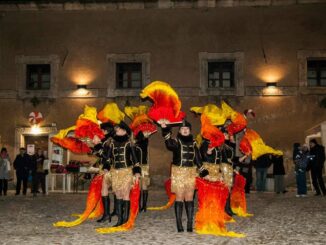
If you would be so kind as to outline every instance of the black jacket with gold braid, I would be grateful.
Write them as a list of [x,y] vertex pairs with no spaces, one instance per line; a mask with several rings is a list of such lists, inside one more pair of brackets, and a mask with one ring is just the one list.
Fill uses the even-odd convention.
[[234,155],[234,150],[230,142],[227,142],[223,144],[223,145],[219,147],[215,147],[212,152],[212,154],[208,154],[207,151],[209,147],[210,141],[206,139],[204,139],[200,147],[200,151],[202,158],[203,162],[205,162],[213,164],[227,163],[232,165],[232,163]]
[[137,157],[140,163],[140,164],[145,165],[148,163],[148,146],[149,142],[148,138],[146,138],[142,132],[139,132],[136,137],[136,144],[135,142],[136,147],[136,151]]
[[133,145],[132,144],[128,135],[120,136],[115,135],[112,139],[113,139],[111,143],[109,145],[107,150],[108,154],[107,155],[108,159],[111,159],[111,164],[114,169],[119,169],[124,168],[133,167],[133,173],[139,173],[141,172],[141,168],[139,166],[139,162],[136,155],[135,146]]
[[192,135],[187,136],[183,136],[179,133],[175,139],[171,139],[171,129],[168,127],[162,129],[162,134],[165,140],[165,144],[168,150],[173,151],[173,159],[172,164],[176,166],[185,167],[190,167],[197,166],[200,172],[200,177],[204,177],[204,176],[208,175],[208,171],[203,168],[202,159],[195,141],[194,140]]
[[102,167],[102,169],[105,169],[110,170],[110,159],[108,158],[108,154],[106,145],[108,145],[111,139],[111,136],[107,135],[105,135],[107,136],[100,141],[102,142],[94,146],[92,150],[92,154],[98,157],[99,157],[100,162],[99,162]]

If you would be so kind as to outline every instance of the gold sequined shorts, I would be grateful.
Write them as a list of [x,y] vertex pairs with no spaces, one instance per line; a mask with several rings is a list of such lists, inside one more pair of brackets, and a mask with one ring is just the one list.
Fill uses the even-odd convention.
[[111,171],[107,171],[109,172],[104,172],[104,180],[107,185],[111,185],[112,181],[112,178]]
[[184,167],[172,166],[171,173],[171,190],[173,193],[194,190],[195,188],[195,183],[197,175],[196,167]]
[[149,165],[147,164],[145,165],[141,165],[141,176],[142,180],[146,186],[149,186],[150,184],[149,169]]
[[120,169],[111,169],[112,183],[112,192],[123,191],[131,188],[133,181],[133,179],[132,168],[122,168]]
[[203,163],[203,167],[209,171],[209,181],[215,182],[217,181],[221,181],[222,179],[222,173],[220,171],[220,166],[219,164],[205,163],[207,162]]
[[221,164],[220,168],[222,173],[223,181],[229,188],[231,188],[233,183],[233,168],[230,164],[226,163],[221,163]]

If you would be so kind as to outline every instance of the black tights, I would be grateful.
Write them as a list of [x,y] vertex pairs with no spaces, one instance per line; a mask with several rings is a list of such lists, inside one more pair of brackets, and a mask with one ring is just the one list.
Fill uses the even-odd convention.
[[8,185],[8,180],[6,179],[0,179],[0,195],[2,195],[2,191],[4,195],[7,195]]

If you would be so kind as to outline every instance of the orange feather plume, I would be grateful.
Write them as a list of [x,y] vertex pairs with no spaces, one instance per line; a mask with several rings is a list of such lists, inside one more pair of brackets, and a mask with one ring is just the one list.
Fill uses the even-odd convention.
[[125,113],[132,121],[130,125],[130,127],[132,130],[134,135],[137,136],[139,132],[143,132],[145,136],[146,135],[150,135],[156,132],[157,131],[156,127],[153,122],[149,117],[147,114],[148,110],[148,106],[141,106],[137,107],[125,107]]
[[282,155],[283,155],[283,152],[279,150],[276,150],[269,146],[265,144],[261,137],[260,136],[257,132],[251,129],[247,129],[243,138],[240,143],[240,150],[245,154],[250,154],[252,155],[252,159],[255,160],[259,157],[265,154]]
[[239,174],[236,174],[234,183],[231,194],[231,202],[230,200],[232,210],[237,216],[244,217],[248,217],[253,216],[252,214],[248,214],[247,211],[246,200],[244,188],[245,188],[246,180],[244,177]]
[[227,126],[227,130],[229,134],[229,135],[233,135],[241,131],[246,128],[247,124],[247,121],[244,116],[240,113],[236,111],[223,101],[222,101],[221,105],[223,113],[227,119],[231,120],[232,123],[231,124]]
[[212,148],[218,147],[222,145],[224,143],[225,139],[224,134],[216,127],[211,124],[210,123],[207,117],[203,114],[202,113],[201,120],[201,125],[202,123],[201,131],[202,137],[209,140],[210,142],[210,143],[209,147]]
[[55,136],[51,138],[51,140],[52,142],[59,145],[64,148],[70,150],[70,151],[78,154],[85,153],[90,153],[91,151],[90,147],[85,143],[78,139],[73,137],[56,138]]
[[147,208],[148,210],[157,211],[165,210],[171,207],[173,204],[176,198],[176,196],[175,194],[171,192],[171,180],[170,178],[166,181],[165,182],[165,187],[166,193],[168,197],[169,198],[167,203],[163,206],[157,207],[149,207]]
[[215,182],[210,182],[197,177],[196,181],[196,185],[198,190],[198,210],[195,217],[195,229],[198,234],[207,234],[219,236],[238,237],[244,237],[244,235],[238,233],[227,231],[225,224],[225,213],[224,209],[225,205],[228,195],[228,187],[223,183],[219,181]]
[[181,111],[181,102],[177,94],[170,85],[164,82],[159,81],[155,81],[150,84],[146,86],[140,94],[141,98],[149,98],[154,102],[148,113],[148,116],[155,121],[159,123],[161,122],[165,122],[169,124],[178,123],[182,121],[185,116],[185,113]]
[[[73,227],[78,225],[82,223],[93,214],[93,217],[99,215],[101,215],[101,211],[103,214],[103,206],[100,204],[102,203],[101,198],[101,191],[102,185],[103,175],[97,175],[92,181],[89,190],[86,203],[86,208],[84,212],[79,216],[79,218],[73,221],[60,221],[53,224],[53,226],[58,227]],[[93,212],[97,212],[96,214]]]

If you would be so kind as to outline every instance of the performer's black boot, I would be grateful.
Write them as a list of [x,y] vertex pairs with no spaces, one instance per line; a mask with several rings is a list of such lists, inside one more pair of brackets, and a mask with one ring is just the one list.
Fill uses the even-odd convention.
[[183,232],[184,230],[182,224],[182,220],[183,206],[183,202],[177,201],[175,203],[175,212],[177,227],[178,232]]
[[116,214],[118,218],[118,220],[116,224],[113,226],[115,227],[119,226],[123,224],[123,200],[121,199],[117,199],[116,202]]
[[194,191],[193,200],[194,202],[197,195],[197,190],[195,189]]
[[225,207],[225,212],[230,216],[232,216],[236,214],[232,211],[230,203],[230,195],[229,195],[226,202]]
[[102,217],[100,217],[102,218],[96,221],[98,222],[104,222],[108,220],[110,222],[111,222],[110,207],[110,200],[109,196],[102,196],[102,201],[104,209],[104,212]]
[[146,212],[147,210],[147,206],[148,194],[148,190],[143,190],[142,193],[142,206],[140,211],[142,211]]
[[130,208],[130,201],[123,200],[123,224],[127,222],[129,218]]
[[116,210],[116,208],[117,204],[116,205],[117,200],[116,195],[114,195],[114,203],[113,201],[114,205],[113,206],[113,210],[111,214],[110,213],[111,217],[117,215]]
[[194,207],[194,202],[192,201],[185,201],[185,206],[187,217],[187,232],[193,232],[193,223]]

